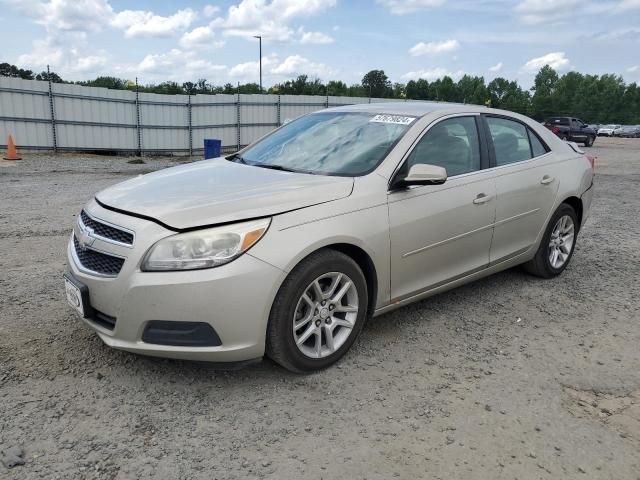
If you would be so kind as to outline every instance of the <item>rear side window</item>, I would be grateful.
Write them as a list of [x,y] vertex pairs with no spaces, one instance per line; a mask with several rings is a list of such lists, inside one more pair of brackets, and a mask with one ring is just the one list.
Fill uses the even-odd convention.
[[568,119],[564,117],[559,117],[561,118],[553,118],[549,119],[547,123],[549,123],[555,125],[569,125],[569,123]]
[[532,158],[532,153],[527,127],[519,122],[497,117],[486,117],[487,122],[493,143],[495,155],[496,166],[506,165],[526,160]]
[[529,137],[531,144],[531,146],[533,157],[537,157],[546,154],[548,150],[542,143],[536,134],[528,128]]

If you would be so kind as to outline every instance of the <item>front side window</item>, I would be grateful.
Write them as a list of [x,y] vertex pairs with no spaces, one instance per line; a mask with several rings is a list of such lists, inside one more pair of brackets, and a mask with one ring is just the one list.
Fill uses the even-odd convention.
[[416,164],[429,164],[444,167],[449,177],[480,170],[480,151],[478,130],[475,117],[454,117],[440,122],[429,129],[414,148],[402,168],[402,173],[406,174],[411,167]]
[[518,122],[502,118],[494,117],[486,117],[487,123],[493,143],[494,150],[495,154],[496,166],[500,166],[527,160],[532,158],[532,154],[526,126]]
[[270,168],[279,168],[298,172],[329,175],[358,176],[368,173],[377,167],[414,122],[416,117],[397,115],[386,115],[370,113],[342,112],[327,112],[308,115],[293,121],[257,143],[242,153],[241,161],[247,164]]

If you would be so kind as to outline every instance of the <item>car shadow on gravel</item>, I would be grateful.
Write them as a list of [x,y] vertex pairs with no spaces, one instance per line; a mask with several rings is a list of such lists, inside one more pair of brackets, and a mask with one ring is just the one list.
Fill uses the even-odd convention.
[[[427,335],[436,352],[449,350],[460,335],[468,335],[466,325],[470,320],[487,332],[497,329],[499,324],[483,324],[474,319],[473,311],[489,301],[504,306],[499,300],[509,298],[515,288],[525,288],[529,281],[543,281],[528,276],[517,267],[437,295],[374,318],[370,318],[350,352],[337,364],[338,368],[351,366],[369,358],[371,352],[377,352],[375,356],[383,358],[398,351],[390,346],[402,342],[415,342],[416,331]],[[208,362],[168,359],[141,355],[113,349],[107,346],[89,329],[80,329],[65,338],[69,341],[69,348],[63,348],[67,359],[59,359],[66,365],[78,364],[78,354],[101,358],[103,367],[96,369],[100,371],[108,369],[115,376],[134,374],[148,381],[190,384],[222,379],[231,383],[260,378],[263,383],[299,378],[300,374],[289,372],[265,356],[261,361],[238,364],[219,364]],[[77,344],[86,343],[85,353],[72,349]]]

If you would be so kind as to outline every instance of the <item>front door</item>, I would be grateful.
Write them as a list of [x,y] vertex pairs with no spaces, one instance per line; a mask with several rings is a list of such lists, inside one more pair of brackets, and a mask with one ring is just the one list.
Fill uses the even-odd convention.
[[443,185],[418,186],[390,192],[388,196],[391,254],[391,301],[395,302],[480,270],[488,266],[496,202],[495,182],[490,172],[481,170],[482,158],[478,123],[480,116],[456,116],[441,121],[428,129],[407,157],[398,174],[405,176],[411,166],[417,163],[431,164],[445,167],[449,177]]

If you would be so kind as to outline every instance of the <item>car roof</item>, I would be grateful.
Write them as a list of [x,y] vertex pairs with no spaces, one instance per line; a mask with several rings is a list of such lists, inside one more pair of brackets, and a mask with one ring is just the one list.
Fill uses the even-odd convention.
[[[402,115],[421,117],[433,112],[448,110],[473,113],[478,112],[487,112],[493,110],[486,107],[477,105],[463,104],[444,102],[416,101],[402,101],[400,102],[386,102],[348,105],[326,109],[320,112],[359,112]],[[498,110],[493,111],[498,112]]]

